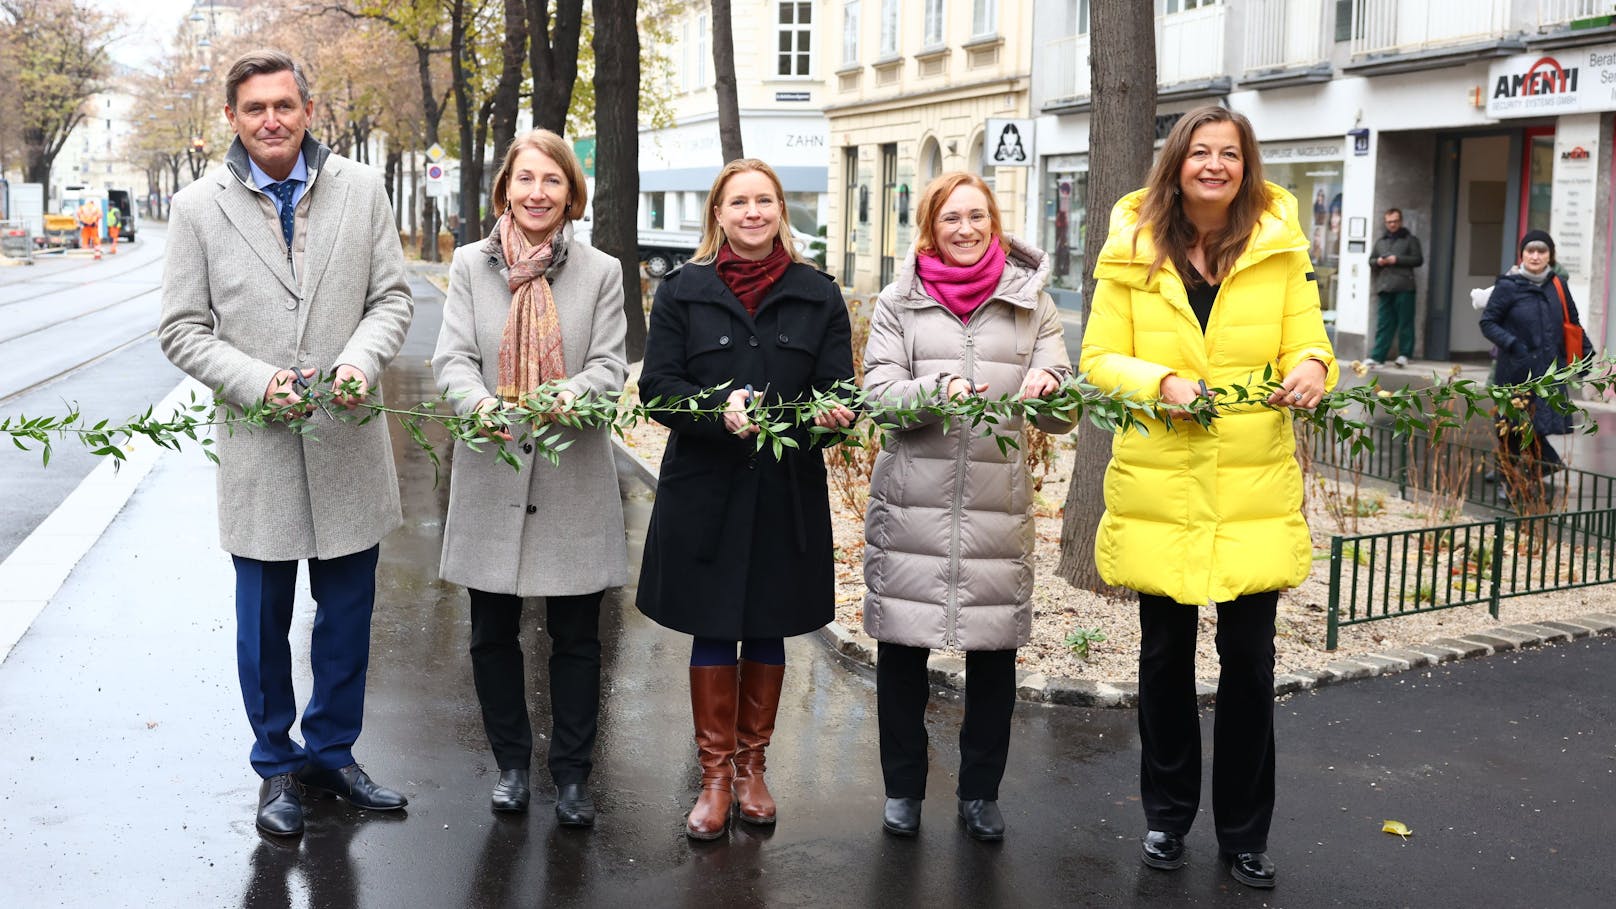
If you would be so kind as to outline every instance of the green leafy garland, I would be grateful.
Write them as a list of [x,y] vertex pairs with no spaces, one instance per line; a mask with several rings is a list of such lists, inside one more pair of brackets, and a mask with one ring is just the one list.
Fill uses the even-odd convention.
[[[1210,389],[1212,393],[1170,413],[1160,402],[1104,392],[1077,375],[1047,397],[1035,399],[963,397],[913,401],[879,400],[848,380],[794,402],[755,398],[747,410],[757,429],[755,449],[780,458],[787,449],[800,449],[803,436],[814,445],[863,447],[877,433],[935,417],[947,428],[961,423],[994,438],[1002,452],[1018,445],[1013,434],[998,429],[1009,420],[1048,417],[1064,422],[1085,420],[1105,432],[1148,431],[1157,420],[1171,430],[1186,420],[1208,429],[1224,414],[1264,409],[1284,410],[1348,446],[1354,455],[1373,448],[1369,425],[1390,422],[1398,438],[1420,433],[1434,441],[1476,417],[1494,414],[1530,433],[1529,408],[1546,406],[1563,415],[1580,411],[1566,391],[1573,384],[1595,388],[1603,396],[1616,386],[1616,358],[1589,358],[1516,385],[1488,385],[1456,377],[1422,388],[1383,389],[1377,382],[1325,394],[1314,410],[1283,408],[1266,402],[1280,386],[1270,365],[1255,384]],[[456,414],[447,396],[402,409],[363,399],[351,407],[339,402],[359,396],[356,384],[333,388],[327,375],[298,401],[283,398],[244,407],[192,398],[170,417],[158,418],[151,409],[116,426],[104,419],[94,423],[76,408],[61,417],[0,417],[0,431],[20,450],[39,448],[45,465],[50,461],[53,439],[73,439],[97,455],[124,460],[128,444],[139,438],[175,451],[187,440],[199,444],[210,459],[218,461],[205,429],[232,433],[277,425],[314,438],[324,418],[359,425],[381,417],[396,420],[439,470],[442,463],[425,427],[434,423],[475,451],[493,445],[500,460],[520,470],[513,447],[531,443],[537,455],[554,465],[574,440],[563,429],[607,428],[621,436],[627,427],[673,413],[722,421],[723,407],[702,406],[727,385],[688,396],[631,403],[628,396],[584,396],[561,404],[559,382],[540,387],[515,404],[493,412]],[[871,417],[846,428],[820,427],[813,420],[841,405]],[[1597,428],[1589,421],[1581,431],[1591,434]]]

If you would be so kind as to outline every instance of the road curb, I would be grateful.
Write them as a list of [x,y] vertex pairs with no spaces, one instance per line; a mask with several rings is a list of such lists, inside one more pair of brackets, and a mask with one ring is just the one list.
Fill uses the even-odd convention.
[[[1600,635],[1616,635],[1616,614],[1591,613],[1568,620],[1500,625],[1459,638],[1440,638],[1425,644],[1336,659],[1321,668],[1275,675],[1274,695],[1282,696],[1336,684],[1404,672],[1449,662]],[[1017,699],[1023,702],[1094,708],[1136,708],[1138,699],[1138,682],[1079,679],[1017,669]],[[815,632],[822,643],[837,657],[855,667],[868,671],[876,667],[877,641],[862,632],[833,621]],[[965,662],[956,652],[934,650],[926,663],[931,685],[958,692],[964,689]],[[656,469],[614,436],[611,440],[633,473],[654,490],[657,480]],[[1197,702],[1205,707],[1216,702],[1216,680],[1197,679]]]

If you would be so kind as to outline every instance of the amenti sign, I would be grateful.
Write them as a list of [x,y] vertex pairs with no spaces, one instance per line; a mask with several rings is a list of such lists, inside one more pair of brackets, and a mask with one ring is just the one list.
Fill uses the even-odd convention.
[[1498,118],[1525,117],[1616,110],[1616,45],[1596,48],[1567,50],[1513,56],[1493,64],[1489,70],[1489,81],[1486,87],[1487,115]]

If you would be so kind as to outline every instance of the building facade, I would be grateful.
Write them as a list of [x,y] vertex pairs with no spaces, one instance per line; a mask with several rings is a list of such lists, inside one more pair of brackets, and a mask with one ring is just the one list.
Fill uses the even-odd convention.
[[[871,293],[887,283],[914,240],[913,210],[925,185],[942,171],[967,170],[983,175],[995,191],[1007,225],[1013,230],[1025,221],[1029,166],[984,166],[1000,144],[989,139],[988,121],[1027,118],[1030,110],[1032,3],[1003,0],[829,0],[822,6],[838,41],[820,57],[833,71],[827,92],[832,182],[828,264],[844,286],[858,293]],[[1032,133],[1013,132],[1024,148],[1034,148]],[[1018,165],[1019,147],[996,156]]]
[[[822,255],[821,237],[829,214],[826,117],[826,36],[824,0],[732,0],[730,12],[744,154],[769,162],[782,179],[792,229],[807,253]],[[695,0],[670,26],[674,40],[667,75],[673,126],[641,129],[639,228],[642,246],[661,243],[692,248],[701,228],[707,194],[722,165],[712,45],[711,5],[703,0]]]
[[[1398,207],[1426,250],[1419,272],[1416,355],[1434,359],[1484,357],[1488,349],[1468,297],[1514,263],[1518,238],[1529,228],[1549,229],[1587,327],[1602,352],[1616,340],[1609,317],[1612,301],[1611,155],[1616,118],[1616,30],[1609,3],[1580,0],[1155,0],[1158,72],[1158,140],[1182,112],[1210,102],[1247,114],[1261,139],[1265,176],[1297,195],[1320,281],[1327,321],[1343,357],[1364,357],[1374,309],[1368,257],[1388,207]],[[1039,139],[1038,166],[1029,187],[1027,231],[1047,247],[1065,246],[1074,252],[1053,283],[1073,295],[1081,288],[1089,123],[1089,0],[1037,2],[1032,98]]]

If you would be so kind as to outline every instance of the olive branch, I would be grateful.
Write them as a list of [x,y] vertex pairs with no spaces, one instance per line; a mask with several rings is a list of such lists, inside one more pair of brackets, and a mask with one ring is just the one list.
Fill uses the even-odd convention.
[[[1103,391],[1080,375],[1067,379],[1053,394],[1040,398],[959,396],[901,400],[870,394],[848,379],[790,401],[754,396],[745,411],[755,427],[754,450],[777,458],[805,446],[862,448],[882,433],[934,419],[946,430],[962,425],[994,439],[1003,454],[1020,445],[1006,424],[1047,416],[1063,422],[1086,421],[1103,432],[1149,432],[1158,423],[1175,432],[1184,421],[1209,429],[1223,416],[1258,410],[1282,411],[1349,446],[1353,455],[1375,448],[1368,427],[1389,422],[1397,439],[1419,434],[1435,441],[1476,417],[1495,413],[1531,436],[1530,407],[1545,406],[1567,416],[1581,411],[1564,387],[1582,385],[1607,395],[1616,384],[1616,358],[1587,358],[1515,385],[1488,385],[1454,376],[1424,388],[1382,388],[1376,378],[1366,385],[1329,392],[1312,411],[1268,404],[1280,383],[1271,364],[1250,383],[1208,389],[1211,393],[1175,408],[1127,393]],[[97,455],[123,461],[128,444],[138,439],[175,451],[188,441],[199,445],[209,459],[217,462],[213,436],[278,427],[315,439],[327,421],[361,425],[380,418],[396,421],[441,473],[441,458],[427,431],[434,424],[475,452],[491,447],[500,461],[519,471],[523,462],[512,449],[531,444],[536,455],[554,466],[577,439],[573,432],[604,428],[621,437],[628,427],[674,415],[722,421],[726,407],[708,405],[728,384],[682,396],[635,401],[631,392],[563,397],[561,383],[548,383],[500,409],[457,414],[448,395],[403,409],[360,397],[356,380],[333,387],[327,375],[296,399],[289,394],[243,407],[217,399],[210,404],[194,394],[169,417],[156,417],[152,408],[117,425],[105,419],[94,422],[75,406],[62,416],[0,417],[0,432],[22,451],[37,449],[48,466],[55,441],[74,441]],[[862,416],[850,427],[821,427],[814,419],[841,405]],[[1597,431],[1591,421],[1580,432]]]

